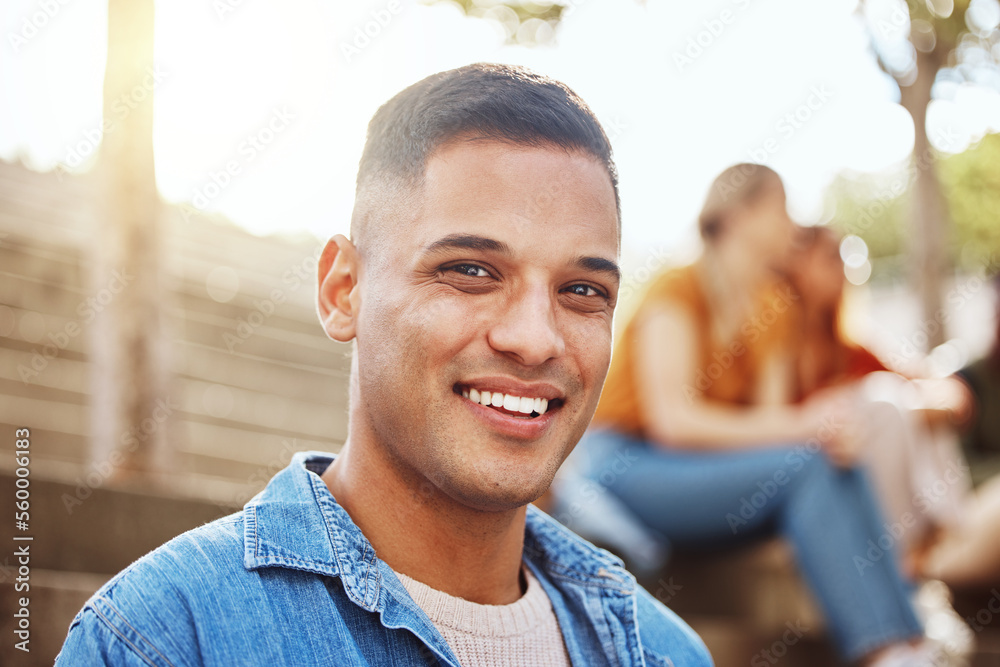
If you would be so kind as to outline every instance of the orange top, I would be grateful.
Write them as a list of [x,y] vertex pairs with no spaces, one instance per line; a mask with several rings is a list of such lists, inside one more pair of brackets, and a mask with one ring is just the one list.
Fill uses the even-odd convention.
[[776,283],[767,287],[758,298],[754,316],[743,323],[732,341],[718,341],[713,338],[709,305],[695,264],[668,271],[654,278],[634,313],[615,343],[611,364],[594,420],[595,425],[610,426],[620,431],[642,437],[646,429],[638,398],[637,370],[639,362],[637,348],[636,323],[649,308],[657,304],[668,304],[685,309],[693,320],[699,345],[695,353],[697,361],[695,377],[686,381],[685,394],[722,402],[746,405],[753,403],[753,394],[764,359],[779,345],[786,340],[791,332],[792,312],[798,297],[786,283]]

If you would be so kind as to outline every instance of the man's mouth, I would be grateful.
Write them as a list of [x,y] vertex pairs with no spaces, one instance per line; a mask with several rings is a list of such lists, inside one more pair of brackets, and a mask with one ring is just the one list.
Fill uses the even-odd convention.
[[491,408],[501,413],[522,419],[533,419],[561,406],[564,400],[558,398],[550,400],[542,397],[524,396],[487,391],[464,385],[456,384],[453,390],[464,398],[480,405]]

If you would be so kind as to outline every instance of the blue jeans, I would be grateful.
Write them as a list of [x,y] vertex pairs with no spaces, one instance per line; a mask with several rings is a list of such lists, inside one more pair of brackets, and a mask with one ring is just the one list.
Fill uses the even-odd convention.
[[699,548],[725,546],[767,535],[780,534],[792,544],[801,571],[823,610],[833,639],[847,659],[856,659],[882,645],[921,635],[922,629],[909,600],[910,587],[900,574],[893,549],[893,528],[884,524],[864,470],[835,468],[820,450],[802,445],[787,445],[721,452],[668,449],[609,430],[589,430],[578,447],[588,461],[583,464],[583,474],[612,493],[645,524],[667,538],[674,546]]

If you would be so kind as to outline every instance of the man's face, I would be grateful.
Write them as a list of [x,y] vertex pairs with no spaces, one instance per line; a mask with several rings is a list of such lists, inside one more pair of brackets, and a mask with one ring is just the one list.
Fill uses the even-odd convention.
[[356,330],[361,412],[377,442],[407,475],[469,507],[489,511],[512,509],[539,497],[586,428],[594,412],[610,361],[613,311],[619,285],[617,212],[612,184],[604,166],[590,156],[553,147],[524,147],[489,141],[464,141],[443,145],[428,159],[419,210],[379,231],[360,274],[361,301]]

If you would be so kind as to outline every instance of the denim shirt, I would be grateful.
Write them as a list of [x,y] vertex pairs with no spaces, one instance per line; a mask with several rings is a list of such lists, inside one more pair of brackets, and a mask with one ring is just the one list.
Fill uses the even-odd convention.
[[[243,510],[184,533],[133,563],[96,592],[74,619],[56,665],[236,666],[241,665],[407,666],[460,664],[444,639],[318,476],[333,461],[333,454],[300,451]],[[703,643],[687,625],[639,586],[616,558],[582,540],[536,508],[528,506],[523,559],[550,597],[573,666],[630,665],[697,667],[713,664]]]

